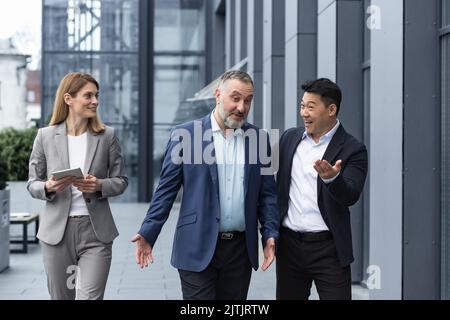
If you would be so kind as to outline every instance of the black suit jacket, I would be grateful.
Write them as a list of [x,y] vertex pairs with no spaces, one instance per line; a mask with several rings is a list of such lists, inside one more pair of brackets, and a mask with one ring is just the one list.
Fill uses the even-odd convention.
[[[327,185],[318,176],[317,183],[318,205],[322,216],[334,239],[339,259],[342,266],[348,266],[354,259],[353,255],[349,207],[357,202],[362,191],[367,173],[368,164],[366,147],[352,136],[340,125],[329,144],[323,158],[333,165],[338,160],[342,160],[342,168],[338,177],[331,183]],[[301,141],[305,129],[301,127],[288,129],[281,137],[279,147],[280,161],[279,169],[277,174],[278,200],[282,222],[288,211],[292,164],[294,155]]]

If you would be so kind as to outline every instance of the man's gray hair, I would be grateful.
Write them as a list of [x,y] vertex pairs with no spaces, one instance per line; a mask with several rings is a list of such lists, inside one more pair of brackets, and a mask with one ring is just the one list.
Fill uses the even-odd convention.
[[230,80],[238,80],[245,83],[250,84],[254,87],[254,84],[252,79],[250,75],[247,73],[243,71],[239,70],[232,70],[225,72],[220,78],[219,87],[222,88],[225,83]]

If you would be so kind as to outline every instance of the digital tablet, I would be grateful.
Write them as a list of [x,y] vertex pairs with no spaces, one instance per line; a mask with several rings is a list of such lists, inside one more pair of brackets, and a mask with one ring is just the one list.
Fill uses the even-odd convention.
[[52,174],[55,178],[57,180],[65,177],[70,176],[76,177],[83,178],[84,176],[80,168],[75,168],[73,169],[69,169],[57,171],[53,172]]

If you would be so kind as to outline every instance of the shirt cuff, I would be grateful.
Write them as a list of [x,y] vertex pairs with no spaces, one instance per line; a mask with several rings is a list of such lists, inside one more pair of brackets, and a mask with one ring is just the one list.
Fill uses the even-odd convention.
[[325,184],[330,184],[332,182],[339,176],[340,172],[337,172],[339,173],[335,176],[331,178],[327,179],[322,179]]

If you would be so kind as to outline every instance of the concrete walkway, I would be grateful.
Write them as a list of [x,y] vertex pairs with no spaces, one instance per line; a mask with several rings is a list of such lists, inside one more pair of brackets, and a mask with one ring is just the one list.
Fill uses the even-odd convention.
[[[139,300],[144,299],[167,300],[177,300],[182,298],[179,276],[177,270],[170,265],[170,259],[173,236],[178,214],[179,205],[175,204],[171,214],[160,235],[154,249],[154,262],[149,268],[141,269],[136,264],[134,255],[135,245],[129,241],[138,230],[148,208],[148,204],[126,203],[113,203],[111,207],[120,235],[114,242],[113,249],[113,258],[105,295],[105,299],[128,299]],[[43,268],[41,250],[40,245],[30,245],[28,254],[11,254],[10,261],[10,268],[0,273],[0,299],[49,299],[46,283],[46,277]],[[275,298],[275,263],[266,273],[259,270],[253,273],[248,298],[252,300],[269,300]],[[368,291],[354,285],[353,294],[355,299],[368,299]],[[12,234],[17,233],[19,229],[13,226]],[[312,299],[317,299],[317,294],[313,293]],[[34,226],[32,225],[29,232],[31,235]],[[259,258],[262,262],[262,251]]]

